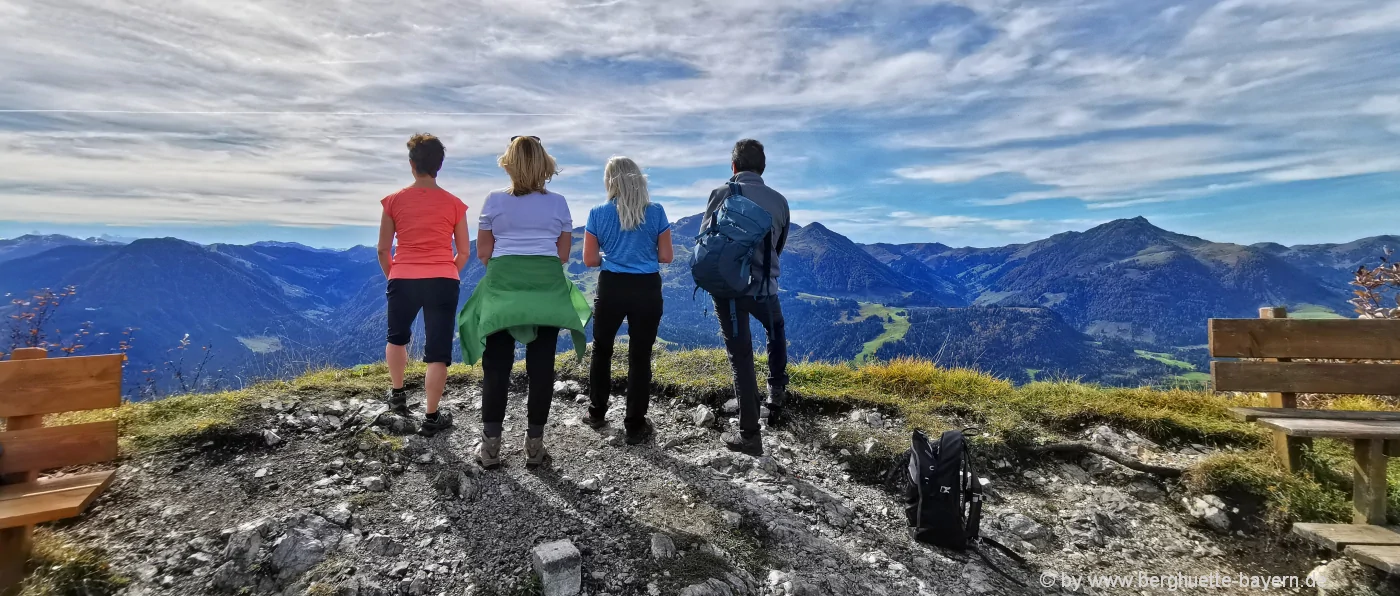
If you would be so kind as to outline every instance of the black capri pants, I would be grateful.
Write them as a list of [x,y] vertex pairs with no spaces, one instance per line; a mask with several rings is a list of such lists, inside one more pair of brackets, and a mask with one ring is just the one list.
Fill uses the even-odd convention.
[[386,293],[387,303],[388,343],[401,346],[409,344],[411,337],[411,327],[420,309],[423,313],[425,339],[424,362],[451,364],[456,313],[460,284],[459,279],[447,278],[423,278],[419,279],[392,279],[388,281]]

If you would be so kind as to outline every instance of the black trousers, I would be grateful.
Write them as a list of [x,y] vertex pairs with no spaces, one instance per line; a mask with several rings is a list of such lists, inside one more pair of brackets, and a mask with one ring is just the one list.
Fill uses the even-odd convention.
[[[488,335],[482,358],[483,373],[482,392],[482,420],[484,425],[499,425],[504,421],[507,405],[511,372],[513,366],[516,342],[508,331],[501,331]],[[526,366],[528,381],[527,416],[529,425],[541,427],[547,423],[555,379],[554,364],[559,328],[549,327],[538,327],[536,339],[526,345]]]
[[411,327],[420,310],[423,312],[425,339],[424,361],[428,363],[450,363],[452,359],[453,338],[455,330],[455,318],[459,292],[459,280],[450,278],[424,278],[420,279],[390,279],[386,287],[388,332],[387,343],[400,346],[407,345],[411,339]]
[[757,298],[715,299],[716,312],[720,322],[726,348],[734,375],[734,387],[740,406],[740,430],[747,437],[759,432],[760,408],[749,317],[754,317],[764,328],[768,336],[769,375],[767,380],[770,406],[781,406],[788,382],[785,323],[777,295]]
[[590,375],[591,414],[600,419],[608,410],[611,381],[611,363],[616,335],[625,319],[628,325],[628,376],[626,410],[624,421],[625,429],[630,432],[641,430],[644,426],[648,410],[652,375],[651,359],[660,321],[663,313],[662,280],[660,274],[626,274],[603,271],[600,275],[594,309],[594,339]]

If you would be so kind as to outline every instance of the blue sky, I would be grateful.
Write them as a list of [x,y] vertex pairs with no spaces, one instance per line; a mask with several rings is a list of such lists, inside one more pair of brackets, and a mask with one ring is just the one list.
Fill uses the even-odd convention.
[[1400,199],[1400,2],[1371,0],[1226,0],[1222,1],[970,0],[954,2],[794,0],[663,3],[541,0],[383,3],[195,0],[156,7],[113,0],[77,0],[59,3],[0,1],[0,237],[35,231],[126,236],[174,235],[198,241],[288,240],[329,247],[373,242],[378,199],[408,182],[404,140],[417,130],[438,134],[449,148],[441,183],[474,206],[506,180],[494,162],[511,134],[540,135],[563,166],[553,188],[567,196],[580,223],[587,208],[603,200],[600,165],[611,155],[630,155],[647,169],[654,195],[674,218],[699,211],[708,190],[728,176],[728,149],[738,137],[757,137],[769,147],[768,182],[789,196],[798,223],[818,221],[859,241],[933,241],[978,247],[1025,241],[1139,214],[1166,228],[1226,242],[1332,243],[1400,231],[1391,215]]

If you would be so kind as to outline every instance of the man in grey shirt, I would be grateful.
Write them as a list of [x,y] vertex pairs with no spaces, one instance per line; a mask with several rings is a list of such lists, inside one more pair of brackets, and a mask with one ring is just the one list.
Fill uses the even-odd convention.
[[[723,440],[729,449],[757,456],[763,453],[759,422],[761,413],[754,361],[749,316],[758,319],[768,336],[769,372],[768,428],[782,424],[783,400],[788,381],[785,325],[778,297],[779,258],[787,240],[790,217],[788,201],[781,194],[765,185],[762,177],[766,161],[762,143],[744,138],[736,143],[732,152],[732,182],[738,183],[742,194],[769,213],[774,225],[751,261],[753,281],[747,296],[736,299],[715,299],[716,309],[734,376],[734,385],[740,407],[740,430],[724,434]],[[730,196],[730,188],[727,183],[711,192],[700,229],[709,228],[722,202]]]

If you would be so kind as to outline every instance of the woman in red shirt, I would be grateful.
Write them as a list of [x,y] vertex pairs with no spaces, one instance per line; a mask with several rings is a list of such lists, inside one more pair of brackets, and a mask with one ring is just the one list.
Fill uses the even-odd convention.
[[379,262],[388,280],[386,295],[388,328],[385,356],[392,382],[388,397],[391,409],[402,415],[409,415],[404,384],[412,322],[423,311],[425,339],[424,360],[428,365],[425,380],[425,418],[419,434],[430,435],[452,426],[450,412],[438,412],[438,405],[445,388],[448,365],[451,361],[456,309],[459,295],[459,273],[468,261],[470,252],[465,203],[437,185],[436,177],[445,156],[441,141],[430,134],[416,134],[407,142],[414,183],[382,200],[383,209],[378,246]]

